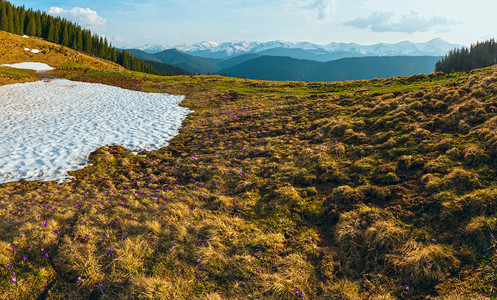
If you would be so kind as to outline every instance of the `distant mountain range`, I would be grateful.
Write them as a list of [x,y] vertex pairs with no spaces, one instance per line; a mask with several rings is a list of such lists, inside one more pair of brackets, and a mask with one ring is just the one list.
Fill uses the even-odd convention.
[[268,80],[313,81],[322,81],[329,82],[334,81],[355,80],[379,78],[387,78],[399,76],[407,76],[422,73],[428,74],[433,72],[435,68],[435,63],[442,57],[428,56],[400,56],[368,57],[345,58],[327,62],[320,62],[308,60],[300,60],[287,57],[261,56],[221,70],[220,69],[219,74],[228,74],[235,77],[243,77],[251,79]]
[[276,41],[266,43],[256,42],[235,42],[225,43],[203,42],[191,45],[176,46],[172,49],[158,45],[146,45],[137,49],[128,49],[134,56],[151,62],[171,64],[193,73],[202,74],[219,74],[256,79],[279,80],[322,81],[351,80],[405,76],[421,73],[429,74],[435,70],[435,63],[451,50],[463,46],[446,42],[440,39],[435,39],[424,43],[401,42],[394,44],[381,43],[367,46],[351,43],[332,43],[325,45],[318,45],[306,42],[297,43]]
[[189,45],[161,46],[162,45],[146,45],[136,48],[148,53],[157,53],[167,49],[176,49],[190,55],[207,58],[224,59],[245,54],[256,54],[278,56],[286,56],[299,59],[307,59],[319,61],[329,61],[347,57],[386,56],[445,56],[451,49],[463,47],[463,45],[449,43],[441,39],[437,38],[423,43],[415,43],[407,41],[392,44],[380,43],[372,45],[362,45],[354,43],[331,43],[324,45],[320,45],[307,42],[288,42],[284,41],[256,42],[239,41],[222,43],[210,42],[202,42]]

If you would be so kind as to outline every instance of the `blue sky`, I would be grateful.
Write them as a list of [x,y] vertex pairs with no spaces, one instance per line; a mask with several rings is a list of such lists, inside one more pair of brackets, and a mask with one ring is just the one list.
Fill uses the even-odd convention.
[[354,42],[362,44],[373,44],[379,42],[393,43],[406,40],[422,42],[439,37],[451,42],[468,45],[479,40],[495,37],[497,1],[491,0],[404,0],[400,1],[384,0],[196,0],[90,0],[83,1],[68,0],[10,0],[14,4],[45,11],[62,16],[109,38],[114,45],[121,47],[132,47],[147,44],[173,45],[206,41],[226,42],[236,40],[259,41],[284,40],[289,41],[305,41],[321,44],[333,42]]

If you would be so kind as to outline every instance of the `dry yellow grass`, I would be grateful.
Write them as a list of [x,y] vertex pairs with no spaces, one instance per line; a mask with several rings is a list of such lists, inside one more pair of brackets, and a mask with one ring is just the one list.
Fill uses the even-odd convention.
[[[90,56],[76,51],[44,40],[36,37],[32,37],[24,38],[21,36],[10,33],[4,31],[0,31],[0,64],[10,64],[22,62],[38,62],[45,63],[53,67],[77,67],[116,71],[123,68],[114,63]],[[24,50],[25,48],[32,49],[36,49],[42,51],[39,53],[34,53]]]
[[0,266],[0,288],[9,299],[25,298],[31,295],[42,298],[164,299],[302,299],[303,291],[306,299],[383,299],[434,298],[447,295],[495,296],[495,242],[491,235],[495,228],[495,185],[492,156],[496,139],[493,131],[497,72],[482,70],[472,73],[336,83],[267,82],[213,76],[159,77],[130,72],[117,72],[61,70],[59,74],[74,79],[116,85],[126,88],[187,95],[183,104],[194,110],[184,122],[179,135],[172,140],[169,147],[136,156],[118,146],[100,148],[91,154],[91,166],[73,173],[75,180],[65,184],[30,182],[9,183],[0,186]]

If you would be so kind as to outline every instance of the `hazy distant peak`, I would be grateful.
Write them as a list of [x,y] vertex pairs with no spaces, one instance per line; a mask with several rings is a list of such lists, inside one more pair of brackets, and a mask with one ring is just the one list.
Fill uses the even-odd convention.
[[189,51],[202,50],[214,49],[220,45],[218,42],[210,41],[203,41],[198,43],[192,44],[186,44],[174,46],[176,49],[187,52]]
[[[333,57],[333,54],[342,53],[340,57],[373,56],[422,56],[426,55],[433,56],[445,56],[451,49],[463,47],[461,45],[453,44],[445,41],[439,37],[419,44],[408,41],[403,41],[393,44],[383,43],[379,43],[371,45],[362,45],[355,43],[348,43],[334,42],[324,45],[316,44],[309,42],[293,42],[278,40],[266,42],[252,41],[234,41],[221,43],[210,41],[204,41],[192,44],[185,44],[168,47],[157,45],[145,45],[137,49],[152,53],[156,53],[167,49],[174,48],[188,54],[208,58],[217,58],[224,59],[245,54],[267,54],[268,51],[277,52],[284,56],[290,56],[296,58],[301,58],[314,59],[311,55],[319,55],[316,59]],[[301,57],[294,51],[306,52],[308,54]]]
[[141,50],[145,52],[153,54],[156,53],[163,51],[170,48],[170,47],[165,45],[151,44],[146,44],[142,46],[141,46],[135,49]]

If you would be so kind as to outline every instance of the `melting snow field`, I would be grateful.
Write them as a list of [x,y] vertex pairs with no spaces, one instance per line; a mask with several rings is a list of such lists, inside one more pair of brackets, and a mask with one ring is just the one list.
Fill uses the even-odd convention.
[[40,81],[28,83],[0,86],[0,183],[22,180],[56,180],[60,182],[68,178],[67,171],[80,169],[88,160],[88,155],[99,147],[107,145],[120,145],[130,150],[154,150],[168,145],[167,141],[177,134],[183,120],[190,111],[178,105],[184,97],[165,94],[138,92],[100,84],[85,83],[59,79],[50,81]]
[[8,64],[2,64],[1,66],[14,68],[23,69],[30,69],[38,71],[49,71],[55,69],[44,63],[32,62],[22,62],[24,63]]

